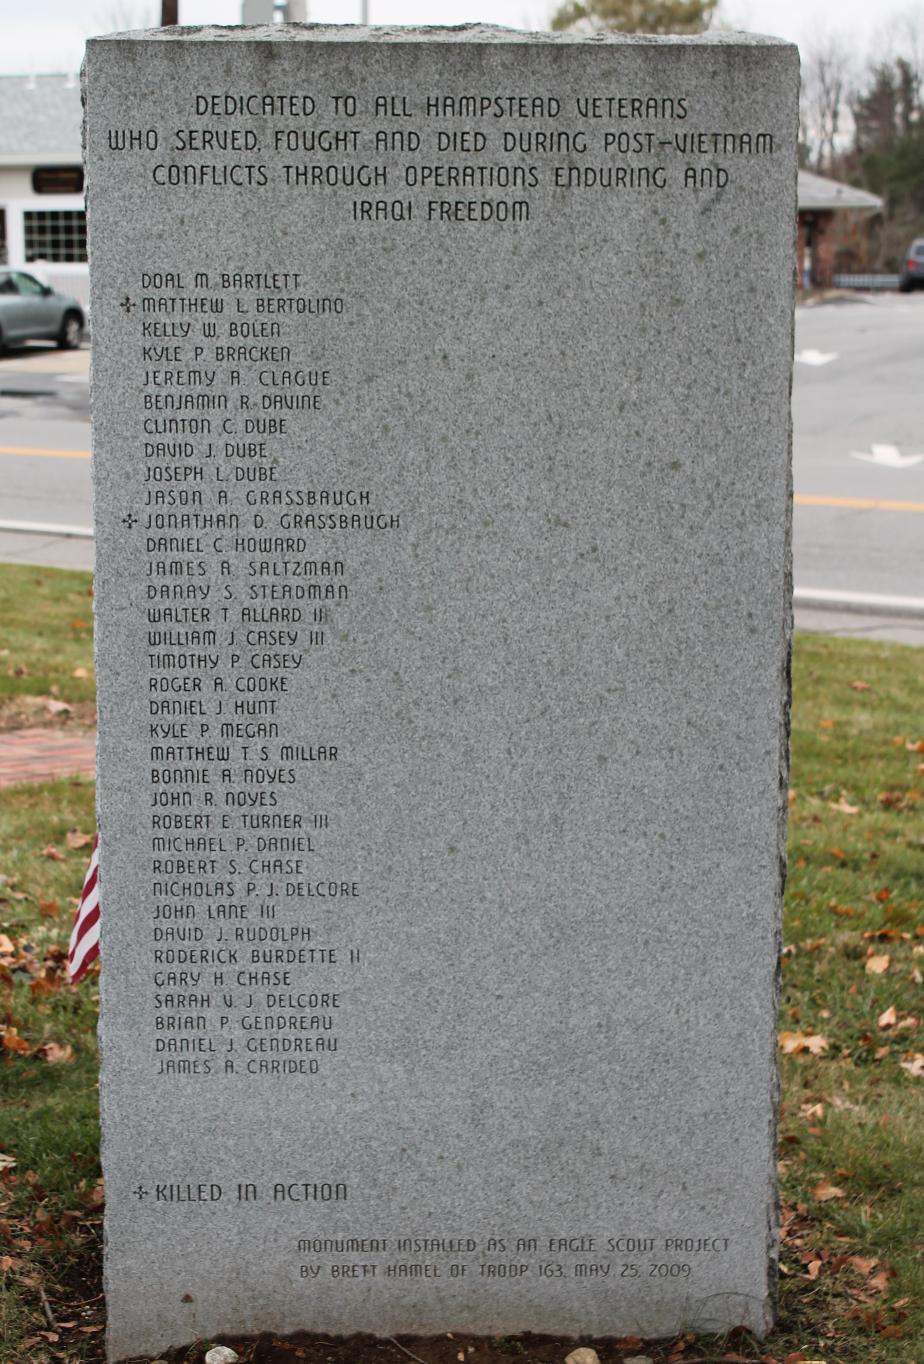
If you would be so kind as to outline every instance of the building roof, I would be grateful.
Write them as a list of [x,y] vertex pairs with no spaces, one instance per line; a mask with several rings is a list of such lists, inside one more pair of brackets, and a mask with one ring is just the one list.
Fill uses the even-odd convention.
[[798,206],[800,211],[851,210],[873,214],[883,210],[883,200],[878,196],[868,192],[801,169],[798,175]]
[[74,75],[0,76],[0,164],[46,164],[56,162],[79,163],[81,159],[81,132],[82,112],[79,79]]

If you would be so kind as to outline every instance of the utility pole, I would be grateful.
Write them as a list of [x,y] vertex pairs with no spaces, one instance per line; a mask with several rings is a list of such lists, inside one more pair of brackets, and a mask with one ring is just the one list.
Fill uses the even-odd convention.
[[178,0],[161,0],[161,26],[175,26],[179,24],[178,11]]

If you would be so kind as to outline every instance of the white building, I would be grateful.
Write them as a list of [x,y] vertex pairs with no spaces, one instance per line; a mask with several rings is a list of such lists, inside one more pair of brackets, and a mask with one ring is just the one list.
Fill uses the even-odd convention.
[[0,263],[27,267],[48,284],[87,302],[89,295],[83,174],[81,159],[81,128],[82,114],[79,81],[75,75],[41,75],[37,76],[0,76]]

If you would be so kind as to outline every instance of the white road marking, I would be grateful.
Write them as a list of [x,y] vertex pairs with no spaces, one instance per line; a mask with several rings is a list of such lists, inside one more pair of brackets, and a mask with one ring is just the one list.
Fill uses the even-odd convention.
[[884,444],[872,444],[871,453],[850,452],[854,458],[883,467],[902,469],[911,467],[924,460],[924,454],[902,455],[896,446]]
[[823,366],[838,358],[838,353],[833,352],[829,353],[820,351],[816,349],[806,349],[795,355],[795,362],[804,364],[815,367]]

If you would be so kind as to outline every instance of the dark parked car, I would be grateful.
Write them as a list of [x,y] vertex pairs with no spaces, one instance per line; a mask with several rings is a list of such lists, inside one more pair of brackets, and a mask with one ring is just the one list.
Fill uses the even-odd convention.
[[60,348],[71,349],[79,346],[85,324],[84,310],[76,299],[53,290],[26,272],[0,268],[0,351],[7,345],[34,339],[55,340]]
[[900,278],[899,289],[903,292],[909,292],[916,287],[924,287],[924,238],[918,238],[911,243],[906,252]]

